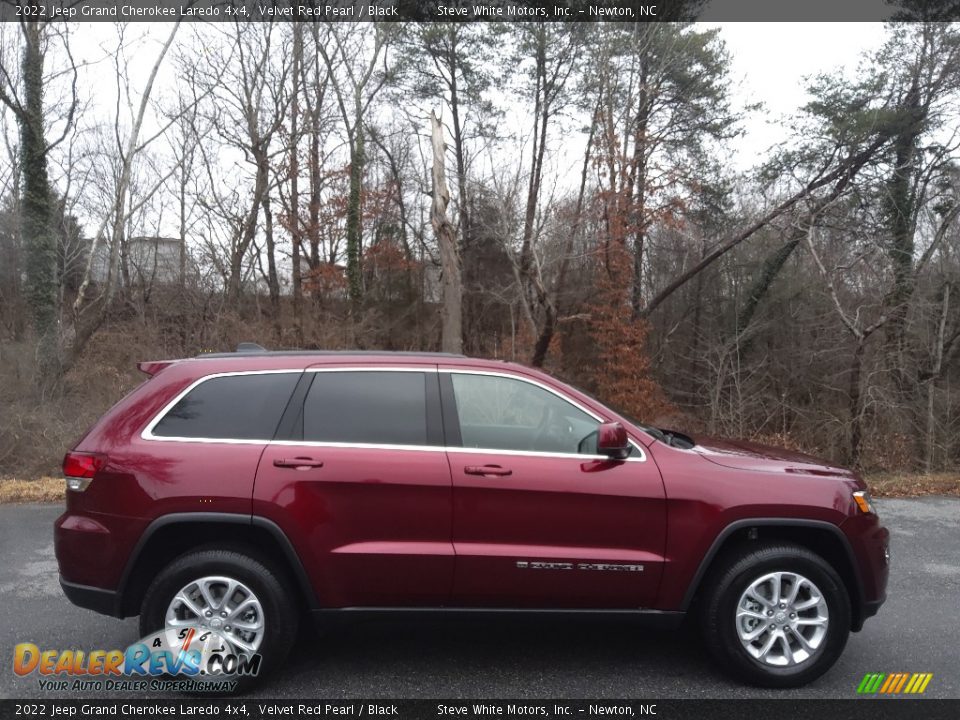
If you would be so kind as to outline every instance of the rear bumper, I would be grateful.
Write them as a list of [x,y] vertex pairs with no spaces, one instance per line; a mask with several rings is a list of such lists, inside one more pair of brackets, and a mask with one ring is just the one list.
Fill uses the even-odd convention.
[[119,618],[124,617],[120,611],[120,597],[115,591],[68,582],[61,576],[59,581],[65,595],[74,605],[103,614]]

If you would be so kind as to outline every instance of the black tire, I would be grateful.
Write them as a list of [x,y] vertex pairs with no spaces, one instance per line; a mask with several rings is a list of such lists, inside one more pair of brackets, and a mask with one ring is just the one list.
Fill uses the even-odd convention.
[[259,672],[256,677],[231,678],[238,680],[238,687],[248,687],[281,666],[289,653],[296,636],[299,614],[285,577],[272,570],[252,552],[248,553],[239,549],[202,548],[179,557],[161,570],[147,590],[142,603],[139,625],[141,638],[163,629],[167,610],[175,595],[190,582],[206,576],[223,576],[238,580],[252,590],[262,606],[264,621],[264,636],[257,651],[262,657]]
[[[707,646],[721,668],[748,683],[764,687],[783,688],[803,686],[827,671],[842,653],[849,635],[851,622],[850,601],[844,583],[832,566],[820,556],[801,546],[783,542],[763,544],[754,543],[722,558],[705,581],[705,601],[702,606],[703,635]],[[800,574],[815,584],[826,602],[829,619],[825,636],[817,649],[803,661],[791,666],[774,667],[757,659],[747,651],[738,634],[736,621],[737,605],[742,595],[752,582],[764,575],[773,572],[790,572]]]

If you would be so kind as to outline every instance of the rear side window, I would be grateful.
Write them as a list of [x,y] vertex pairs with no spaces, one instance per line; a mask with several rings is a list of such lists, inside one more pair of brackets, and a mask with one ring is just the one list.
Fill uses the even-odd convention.
[[199,384],[175,405],[151,431],[156,436],[169,437],[271,441],[299,376],[299,372],[240,375],[211,378]]
[[426,373],[417,372],[376,371],[317,372],[305,401],[303,416],[303,441],[397,445],[427,445]]

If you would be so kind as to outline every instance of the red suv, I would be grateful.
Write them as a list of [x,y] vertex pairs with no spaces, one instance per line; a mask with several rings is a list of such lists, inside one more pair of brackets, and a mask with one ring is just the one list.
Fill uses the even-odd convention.
[[599,611],[640,615],[671,628],[693,613],[701,620],[706,642],[723,667],[749,682],[778,688],[803,684],[824,673],[841,654],[848,636],[883,604],[888,574],[888,532],[879,522],[864,483],[855,473],[796,452],[697,437],[641,425],[544,373],[515,364],[440,354],[272,352],[244,343],[236,352],[138,365],[150,378],[111,409],[66,456],[67,510],[55,523],[56,550],[64,592],[74,604],[120,618],[139,614],[142,635],[168,628],[217,629],[239,651],[259,653],[266,670],[280,665],[294,640],[298,620],[396,609],[468,613],[486,610],[574,612]]

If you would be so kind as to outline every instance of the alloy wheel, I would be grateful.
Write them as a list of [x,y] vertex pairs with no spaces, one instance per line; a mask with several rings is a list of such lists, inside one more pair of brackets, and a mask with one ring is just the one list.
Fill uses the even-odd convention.
[[829,612],[824,594],[810,579],[794,572],[775,572],[762,575],[751,582],[741,595],[736,608],[735,621],[737,633],[745,650],[757,661],[773,667],[790,667],[804,662],[815,656],[825,643],[829,624]]
[[249,587],[236,579],[224,576],[205,576],[189,583],[179,590],[169,604],[165,617],[166,629],[195,628],[198,632],[215,631],[238,653],[252,653],[257,651],[263,641],[265,629],[264,612],[260,601]]

